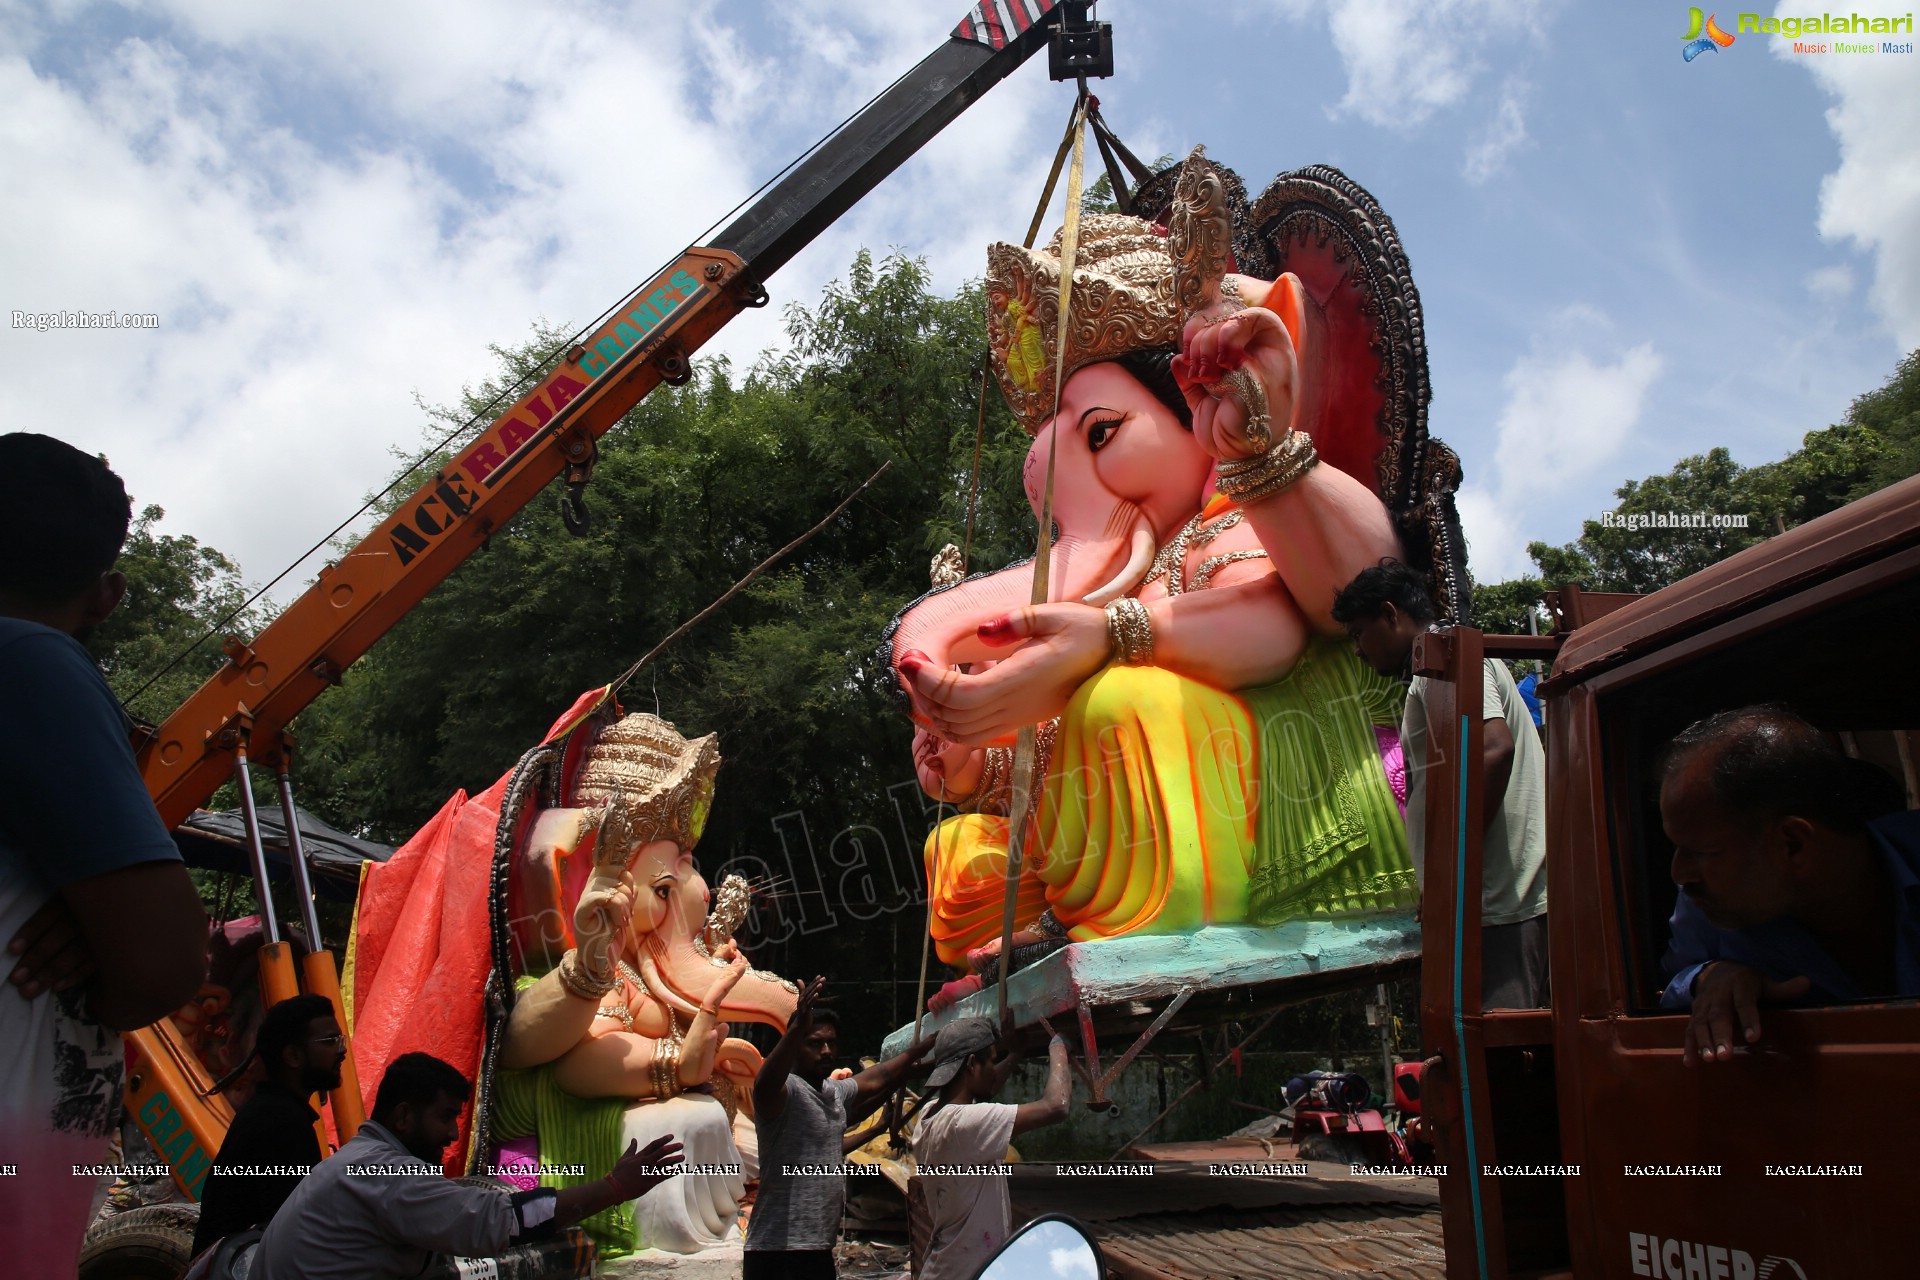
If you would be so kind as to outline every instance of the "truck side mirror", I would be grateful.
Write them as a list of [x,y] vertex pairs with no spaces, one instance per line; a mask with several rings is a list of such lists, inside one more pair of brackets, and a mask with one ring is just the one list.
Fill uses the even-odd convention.
[[1025,1224],[999,1251],[980,1274],[979,1280],[1028,1280],[1036,1276],[1083,1276],[1096,1280],[1106,1274],[1103,1257],[1090,1232],[1079,1222],[1063,1215],[1045,1215]]

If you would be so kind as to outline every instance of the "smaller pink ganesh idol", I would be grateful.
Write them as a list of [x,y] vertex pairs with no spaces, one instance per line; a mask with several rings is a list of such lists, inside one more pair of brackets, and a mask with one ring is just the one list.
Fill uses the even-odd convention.
[[[535,1136],[541,1164],[605,1165],[605,1154],[670,1133],[685,1144],[688,1166],[724,1172],[688,1172],[636,1203],[633,1244],[687,1253],[723,1242],[733,1227],[752,1164],[751,1085],[761,1060],[752,1044],[729,1036],[731,1019],[783,1027],[795,1004],[794,985],[750,967],[731,938],[747,909],[747,886],[729,876],[715,901],[692,857],[711,804],[720,758],[713,735],[688,740],[658,716],[634,714],[597,728],[573,759],[569,803],[537,811],[513,865],[515,948],[527,967],[497,1043],[488,1130],[497,1143]],[[533,976],[567,940],[572,942],[544,974]],[[513,831],[511,797],[501,828]]]

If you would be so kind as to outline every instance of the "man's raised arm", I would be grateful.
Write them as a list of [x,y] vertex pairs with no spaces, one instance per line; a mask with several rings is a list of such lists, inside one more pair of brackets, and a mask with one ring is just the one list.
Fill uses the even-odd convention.
[[857,1123],[876,1110],[930,1050],[934,1043],[934,1037],[930,1035],[921,1038],[895,1057],[865,1069],[852,1078],[857,1090],[847,1106],[847,1120],[849,1124]]
[[783,1113],[786,1099],[786,1081],[797,1064],[801,1048],[813,1030],[813,1007],[824,986],[824,976],[817,976],[802,987],[785,1032],[763,1061],[754,1081],[753,1094],[756,1122],[762,1124],[770,1122]]

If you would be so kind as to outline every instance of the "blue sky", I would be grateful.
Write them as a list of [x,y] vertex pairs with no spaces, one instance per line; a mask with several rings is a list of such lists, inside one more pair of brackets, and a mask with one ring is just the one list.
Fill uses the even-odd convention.
[[[934,47],[962,14],[965,0],[531,4],[492,0],[266,5],[247,0],[0,0],[0,309],[156,311],[157,331],[0,331],[0,400],[7,429],[41,429],[108,454],[141,500],[168,507],[167,528],[222,547],[254,582],[271,577],[387,479],[393,449],[420,441],[427,413],[492,371],[487,344],[519,341],[535,317],[574,323],[599,313],[830,126]],[[1463,456],[1465,515],[1476,577],[1493,581],[1525,570],[1527,540],[1566,541],[1609,506],[1613,487],[1719,444],[1748,464],[1782,456],[1920,345],[1920,58],[1792,53],[1790,41],[1753,34],[1686,64],[1680,54],[1688,6],[1501,0],[1247,0],[1227,7],[1104,0],[1099,16],[1115,24],[1119,74],[1098,87],[1108,119],[1144,157],[1204,144],[1257,190],[1283,169],[1330,162],[1373,191],[1399,227],[1425,307],[1434,392],[1431,427]],[[979,273],[988,240],[1021,236],[1071,100],[1037,59],[996,89],[770,282],[775,301],[810,303],[861,246],[926,256],[942,289]],[[708,347],[744,366],[782,338],[778,306],[739,321]],[[1905,7],[1861,5],[1848,11],[1905,17]]]

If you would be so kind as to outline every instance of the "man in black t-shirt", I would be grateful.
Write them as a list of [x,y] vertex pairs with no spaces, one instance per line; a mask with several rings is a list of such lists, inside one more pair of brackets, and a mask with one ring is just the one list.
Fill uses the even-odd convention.
[[318,1118],[309,1101],[313,1094],[339,1087],[346,1046],[331,1003],[324,996],[302,995],[278,1003],[268,1011],[256,1035],[255,1052],[268,1073],[235,1117],[204,1184],[200,1219],[192,1247],[196,1256],[229,1235],[268,1222],[312,1166],[324,1158],[314,1126]]

